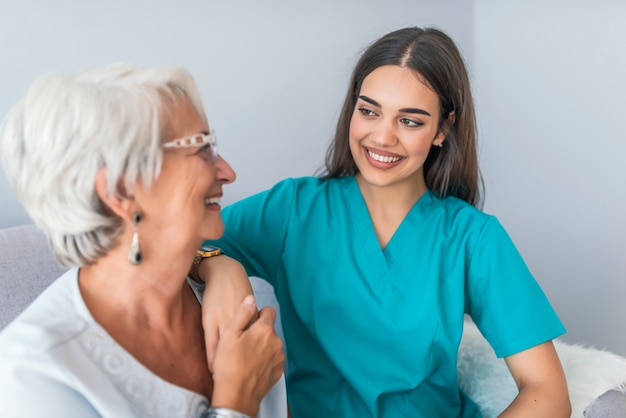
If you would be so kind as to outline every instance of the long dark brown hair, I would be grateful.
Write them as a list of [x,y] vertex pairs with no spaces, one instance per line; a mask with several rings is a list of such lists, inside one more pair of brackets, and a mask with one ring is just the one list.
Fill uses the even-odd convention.
[[[394,31],[377,40],[364,51],[353,71],[347,94],[338,121],[335,136],[327,151],[325,167],[320,176],[324,179],[354,175],[358,172],[349,144],[349,131],[350,123],[362,84],[366,76],[379,67],[386,65],[393,65],[409,68],[422,76],[428,86],[438,94],[440,105],[440,120],[439,129],[444,129],[445,139],[443,148],[432,147],[424,164],[424,174],[427,187],[440,197],[455,196],[477,207],[482,205],[482,181],[478,164],[476,123],[474,105],[467,70],[462,56],[451,38],[438,29],[411,27]],[[454,111],[454,124],[447,119]]]

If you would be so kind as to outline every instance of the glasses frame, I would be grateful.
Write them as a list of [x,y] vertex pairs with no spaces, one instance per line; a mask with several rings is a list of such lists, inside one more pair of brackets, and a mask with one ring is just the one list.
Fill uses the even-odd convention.
[[162,144],[163,148],[168,149],[200,147],[209,144],[211,151],[211,161],[213,162],[217,161],[218,157],[217,138],[213,129],[208,133],[203,132],[180,138],[169,141]]

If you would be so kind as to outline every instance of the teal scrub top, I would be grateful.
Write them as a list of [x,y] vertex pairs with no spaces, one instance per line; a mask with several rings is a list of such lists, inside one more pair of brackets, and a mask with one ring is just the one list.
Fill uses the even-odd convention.
[[457,354],[462,333],[465,313],[470,315],[499,357],[511,355],[561,335],[565,330],[540,287],[534,279],[511,240],[497,219],[456,198],[441,199],[428,190],[412,208],[384,249],[380,247],[365,203],[355,178],[349,176],[324,180],[312,177],[284,180],[268,190],[224,208],[225,235],[219,240],[206,243],[219,246],[230,256],[242,262],[249,275],[263,278],[273,285],[280,306],[282,323],[288,355],[288,401],[294,418],[313,417],[479,417],[480,413],[475,404],[460,391],[457,381]]

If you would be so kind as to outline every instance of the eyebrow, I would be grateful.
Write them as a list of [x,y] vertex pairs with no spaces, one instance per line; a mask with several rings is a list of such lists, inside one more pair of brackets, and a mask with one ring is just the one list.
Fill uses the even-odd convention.
[[[399,112],[406,113],[419,114],[429,116],[431,116],[431,114],[425,110],[418,108],[403,108],[398,110],[401,111]],[[376,101],[366,96],[362,95],[361,95],[357,97],[364,101],[369,103],[374,106],[381,108],[382,106]]]

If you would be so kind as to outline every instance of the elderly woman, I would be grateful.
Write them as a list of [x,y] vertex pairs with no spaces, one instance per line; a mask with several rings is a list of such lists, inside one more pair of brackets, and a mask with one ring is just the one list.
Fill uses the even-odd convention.
[[288,415],[281,367],[284,360],[280,338],[274,333],[275,312],[269,307],[258,312],[252,296],[242,302],[231,322],[224,326],[216,347],[210,347],[210,365],[207,355],[200,302],[205,285],[186,276],[203,240],[220,238],[224,229],[219,208],[223,185],[234,182],[235,172],[217,153],[216,138],[207,121],[194,80],[184,69],[138,69],[120,64],[77,76],[51,76],[39,79],[3,122],[1,133],[3,164],[17,196],[36,224],[44,231],[59,261],[71,269],[51,285],[29,308],[0,334],[0,402],[4,416],[39,417],[97,416],[122,417],[233,417],[262,416],[275,418]]

